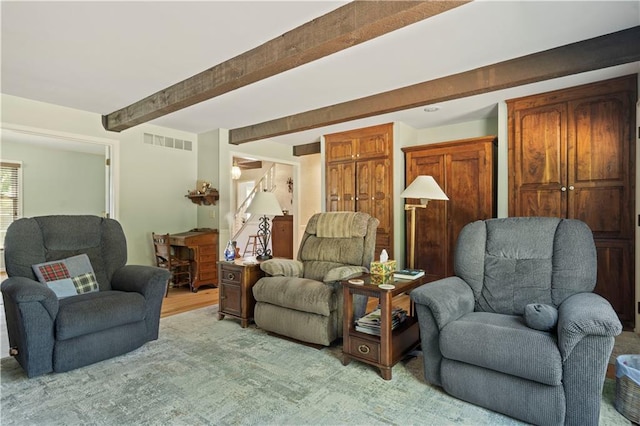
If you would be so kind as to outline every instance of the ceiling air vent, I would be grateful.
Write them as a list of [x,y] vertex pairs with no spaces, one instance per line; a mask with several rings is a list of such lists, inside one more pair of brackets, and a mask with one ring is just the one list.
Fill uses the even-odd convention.
[[193,142],[191,141],[181,139],[146,133],[144,133],[143,138],[144,143],[146,144],[171,148],[188,151],[192,151]]

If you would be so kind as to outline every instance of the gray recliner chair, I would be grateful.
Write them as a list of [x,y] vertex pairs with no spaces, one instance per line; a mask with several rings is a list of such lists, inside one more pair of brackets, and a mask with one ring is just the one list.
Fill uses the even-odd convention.
[[606,300],[592,292],[596,282],[597,262],[592,233],[585,223],[576,220],[535,217],[519,217],[472,222],[464,227],[457,242],[455,254],[455,276],[429,283],[413,291],[410,296],[415,303],[419,323],[424,361],[424,375],[427,382],[443,387],[446,392],[458,398],[533,424],[544,425],[597,425],[604,379],[615,336],[621,333],[622,326],[611,306]]
[[[92,216],[44,216],[17,220],[9,226],[5,239],[5,261],[8,278],[1,284],[11,353],[30,377],[52,372],[64,372],[128,352],[141,346],[148,341],[157,339],[161,307],[170,272],[160,268],[148,266],[125,265],[127,257],[126,240],[122,229],[118,221]],[[90,272],[72,278],[73,269],[88,268]],[[69,285],[73,293],[77,290],[78,294],[68,295]],[[60,294],[58,286],[62,286],[66,289]],[[42,283],[44,271],[46,281]]]
[[[259,280],[252,289],[256,301],[254,317],[257,326],[271,332],[308,343],[328,346],[337,338],[342,336],[343,326],[343,293],[340,281],[367,273],[374,255],[377,227],[380,221],[363,212],[326,212],[313,215],[308,222],[298,252],[298,259],[271,259],[260,264],[261,268],[267,275]],[[356,296],[354,300],[354,317],[362,316],[366,307],[366,297]]]

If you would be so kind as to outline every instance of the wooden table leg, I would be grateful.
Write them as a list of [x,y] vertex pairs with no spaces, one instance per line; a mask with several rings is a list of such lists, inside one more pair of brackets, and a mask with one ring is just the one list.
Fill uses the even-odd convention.
[[385,380],[391,380],[392,378],[392,368],[390,367],[380,367],[380,369],[381,377]]

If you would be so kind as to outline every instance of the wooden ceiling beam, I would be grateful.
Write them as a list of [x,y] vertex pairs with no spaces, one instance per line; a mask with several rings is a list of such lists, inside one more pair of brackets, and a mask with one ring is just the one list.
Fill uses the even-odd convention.
[[162,90],[128,106],[102,117],[102,123],[106,130],[118,132],[209,99],[313,61],[470,2],[472,0],[456,1],[354,1],[294,29],[255,48]]
[[302,156],[307,155],[316,154],[321,152],[321,142],[316,142],[300,145],[293,146],[293,156]]
[[373,116],[466,97],[570,75],[632,62],[640,60],[640,25],[625,30],[505,61],[456,74],[382,93],[256,124],[230,130],[229,143],[237,145],[253,141]]
[[240,169],[258,169],[262,168],[262,161],[258,160],[254,160],[250,161],[238,161],[237,164]]

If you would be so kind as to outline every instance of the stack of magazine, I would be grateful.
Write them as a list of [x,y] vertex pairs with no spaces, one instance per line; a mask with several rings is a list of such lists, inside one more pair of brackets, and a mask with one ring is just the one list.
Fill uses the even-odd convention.
[[[378,307],[377,309],[356,320],[355,329],[361,332],[374,335],[380,335],[381,309]],[[393,307],[391,316],[392,318],[392,330],[398,327],[407,317],[407,313],[405,310],[398,307]]]
[[394,276],[395,278],[406,279],[415,279],[424,276],[425,272],[423,269],[411,269],[407,268],[407,269],[398,270],[394,272]]

